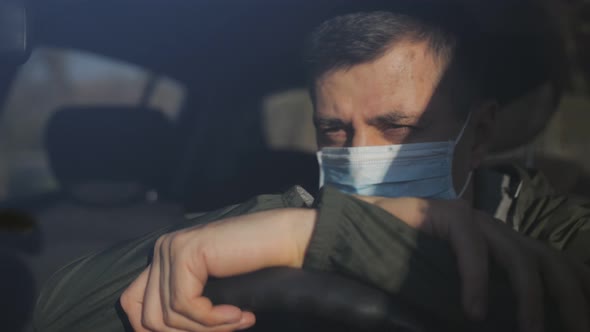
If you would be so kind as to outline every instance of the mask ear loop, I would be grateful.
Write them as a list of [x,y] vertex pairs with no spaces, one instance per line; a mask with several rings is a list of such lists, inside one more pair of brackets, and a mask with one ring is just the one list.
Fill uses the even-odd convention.
[[319,189],[320,189],[324,186],[325,182],[323,181],[325,181],[324,177],[325,177],[322,159],[322,152],[320,151],[319,150],[316,154],[317,159],[319,167],[320,172],[319,179]]
[[470,121],[472,114],[473,113],[469,112],[467,117],[462,128],[460,132],[454,142],[456,146],[463,136],[466,129]]
[[473,173],[473,171],[470,171],[466,180],[458,196],[456,197],[461,198],[465,193],[471,181]]
[[[470,112],[469,112],[465,122],[459,134],[455,140],[454,144],[456,148],[456,146],[463,136],[466,129],[470,121],[472,113]],[[473,172],[471,169],[466,180],[459,194],[458,194],[457,198],[461,198],[463,196],[467,189],[470,183],[472,178]]]

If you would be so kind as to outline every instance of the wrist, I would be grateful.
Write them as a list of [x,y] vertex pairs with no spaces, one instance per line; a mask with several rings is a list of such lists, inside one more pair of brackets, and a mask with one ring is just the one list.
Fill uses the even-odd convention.
[[225,277],[272,267],[301,267],[305,251],[315,224],[315,210],[305,209],[276,209],[229,218],[211,223],[202,228],[195,228],[187,239],[191,240],[193,247],[192,253],[198,257],[203,256],[210,275],[217,277]]
[[290,231],[292,242],[293,253],[289,265],[290,267],[301,268],[303,265],[304,257],[310,241],[313,231],[315,227],[318,213],[316,209],[292,209],[289,217]]

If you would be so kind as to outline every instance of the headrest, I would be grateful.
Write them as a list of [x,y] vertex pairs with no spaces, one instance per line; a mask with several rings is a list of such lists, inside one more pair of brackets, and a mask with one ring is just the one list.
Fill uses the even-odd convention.
[[166,182],[173,156],[174,138],[172,125],[161,112],[153,109],[119,106],[80,106],[63,109],[56,112],[49,121],[46,131],[46,147],[51,167],[59,182],[64,186],[92,181],[141,183],[157,188]]
[[562,91],[568,79],[569,73],[567,63],[565,36],[560,19],[560,8],[550,1],[526,0],[504,0],[486,1],[461,0],[477,20],[488,39],[491,54],[489,76],[495,94],[498,98],[501,106],[496,123],[498,124],[491,149],[498,152],[516,148],[533,140],[546,126],[551,117],[557,109]]
[[25,1],[20,0],[4,0],[0,2],[0,63],[11,65],[19,65],[25,62],[28,58],[30,54],[28,18],[28,14],[25,5]]
[[504,152],[525,145],[534,139],[538,134],[544,130],[557,108],[557,102],[559,97],[554,86],[551,82],[546,82],[517,99],[506,105],[503,105],[496,117],[496,125],[494,129],[491,147],[492,152]]

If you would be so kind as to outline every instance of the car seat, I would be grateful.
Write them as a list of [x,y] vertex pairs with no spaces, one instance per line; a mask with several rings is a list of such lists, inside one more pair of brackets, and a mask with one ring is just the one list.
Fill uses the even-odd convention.
[[[50,165],[59,185],[59,190],[41,199],[21,200],[6,204],[3,210],[28,215],[34,220],[35,228],[29,232],[6,232],[0,233],[2,259],[6,258],[6,262],[18,267],[2,275],[2,284],[9,284],[20,289],[23,294],[36,294],[53,272],[73,259],[128,239],[133,238],[182,220],[183,212],[180,205],[165,199],[170,166],[173,158],[174,135],[172,126],[160,111],[151,109],[111,106],[79,106],[58,110],[49,121],[45,137],[46,148]],[[14,317],[4,310],[3,317]],[[8,301],[15,301],[4,297]]]

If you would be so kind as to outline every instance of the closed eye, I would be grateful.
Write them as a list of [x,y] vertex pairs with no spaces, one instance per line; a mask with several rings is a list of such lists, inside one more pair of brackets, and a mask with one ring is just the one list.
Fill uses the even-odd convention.
[[318,134],[323,135],[329,135],[333,134],[338,133],[347,129],[345,123],[338,119],[333,119],[315,118],[314,121]]
[[376,127],[382,134],[384,138],[393,144],[398,144],[405,141],[409,138],[414,136],[414,134],[422,129],[418,126],[403,124],[393,124],[389,123]]
[[382,123],[377,126],[378,129],[382,131],[392,130],[403,129],[403,128],[410,129],[418,129],[418,127],[416,126],[404,124],[386,123]]
[[340,131],[345,129],[341,127],[326,127],[324,128],[319,128],[319,132],[323,134],[327,134],[339,132]]
[[415,124],[420,120],[415,118],[407,115],[403,113],[398,111],[394,111],[389,113],[378,116],[369,120],[368,123],[370,125],[381,131],[404,128],[409,129],[416,129],[419,127]]
[[346,143],[348,135],[349,128],[341,121],[337,120],[316,120],[315,123],[318,137],[318,141],[321,146],[342,146]]

